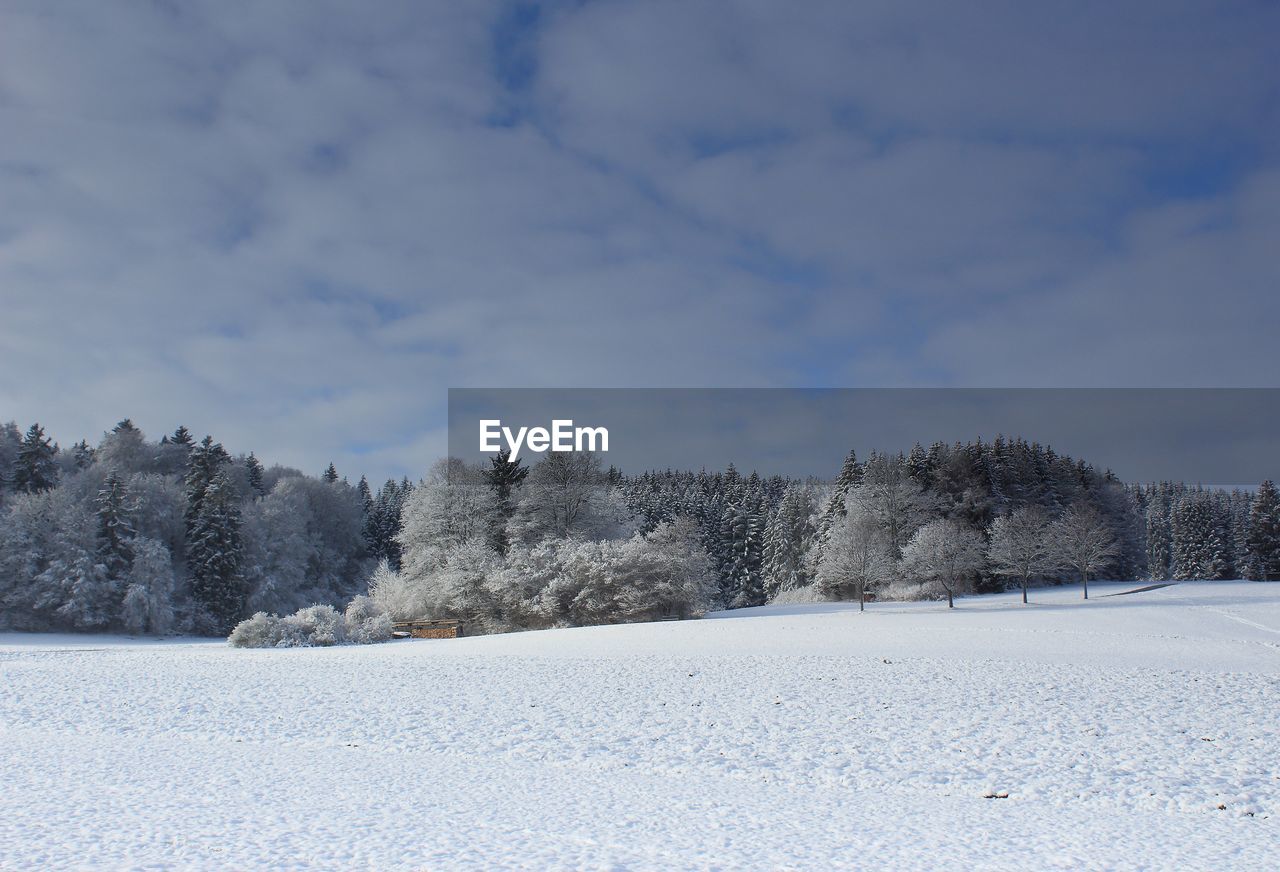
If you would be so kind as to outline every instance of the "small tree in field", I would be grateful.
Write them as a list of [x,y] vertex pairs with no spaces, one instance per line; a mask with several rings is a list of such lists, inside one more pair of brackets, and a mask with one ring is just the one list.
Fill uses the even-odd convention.
[[947,593],[948,608],[954,608],[954,597],[981,568],[984,562],[983,541],[977,532],[950,519],[937,519],[921,527],[912,537],[903,550],[903,567],[906,572],[924,580],[933,581]]
[[1049,530],[1052,551],[1058,564],[1073,569],[1080,574],[1084,599],[1088,599],[1088,574],[1104,569],[1119,552],[1115,536],[1106,520],[1092,507],[1085,505],[1077,505],[1068,510],[1050,525]]
[[817,586],[822,595],[842,599],[858,598],[861,610],[865,610],[866,596],[868,590],[891,579],[895,566],[890,541],[875,515],[856,503],[844,517],[835,518],[817,573]]
[[1052,568],[1049,534],[1049,517],[1039,506],[1029,505],[1017,509],[1009,515],[998,517],[991,526],[988,556],[997,573],[1019,579],[1021,586],[1023,604],[1028,603],[1028,584],[1031,577]]

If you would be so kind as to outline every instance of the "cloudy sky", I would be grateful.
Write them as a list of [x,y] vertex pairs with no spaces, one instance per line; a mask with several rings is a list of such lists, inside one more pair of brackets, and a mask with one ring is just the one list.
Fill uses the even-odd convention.
[[240,450],[316,472],[332,459],[349,475],[418,474],[443,448],[448,386],[1275,386],[1280,270],[1280,78],[1274,57],[1280,10],[1276,3],[981,3],[581,2],[539,5],[477,2],[5,2],[0,3],[0,419],[40,420],[64,443],[99,434],[126,414],[155,437],[180,423]]

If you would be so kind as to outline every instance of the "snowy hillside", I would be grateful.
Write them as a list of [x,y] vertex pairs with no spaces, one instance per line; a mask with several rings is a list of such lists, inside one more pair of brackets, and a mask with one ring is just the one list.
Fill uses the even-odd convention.
[[221,643],[11,634],[0,636],[0,868],[851,868],[1268,868],[1280,854],[1280,584],[1204,581],[1123,596],[1105,596],[1140,585],[1095,585],[1086,604],[1075,587],[1035,591],[1027,608],[1014,595],[961,599],[955,612],[937,604],[818,605],[745,609],[690,622],[589,628],[336,649],[234,650]]

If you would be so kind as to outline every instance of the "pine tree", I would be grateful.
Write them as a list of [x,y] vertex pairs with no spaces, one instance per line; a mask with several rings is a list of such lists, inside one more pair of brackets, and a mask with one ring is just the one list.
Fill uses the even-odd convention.
[[1172,577],[1179,580],[1207,579],[1211,580],[1225,578],[1230,570],[1229,555],[1225,540],[1222,515],[1219,506],[1210,493],[1202,490],[1186,492],[1180,497],[1171,514],[1173,566]]
[[763,572],[766,597],[771,600],[781,591],[798,589],[809,584],[810,578],[805,563],[806,553],[814,533],[812,517],[813,507],[807,491],[802,485],[792,483],[784,492],[778,508],[770,517],[765,529],[764,539]]
[[34,423],[28,430],[18,450],[11,478],[13,489],[20,492],[33,493],[49,490],[57,484],[57,468],[55,462],[57,450],[38,423]]
[[92,463],[94,459],[95,451],[84,439],[74,444],[72,450],[75,463],[77,468],[82,470],[88,468]]
[[510,459],[510,451],[504,448],[495,456],[490,458],[491,467],[483,472],[485,480],[494,493],[496,508],[493,528],[490,538],[491,544],[499,554],[505,554],[509,544],[506,529],[506,525],[514,513],[515,507],[512,497],[516,489],[524,482],[530,471],[518,457],[513,463]]
[[258,497],[265,496],[265,491],[263,477],[263,468],[261,463],[256,457],[252,451],[245,460],[248,484],[254,495]]
[[188,550],[188,564],[192,575],[191,588],[192,596],[211,618],[217,631],[227,633],[242,618],[247,592],[241,569],[241,517],[229,482],[224,472],[218,471],[204,490],[191,525]]
[[192,448],[194,444],[194,440],[189,431],[185,426],[179,426],[168,440],[170,443],[188,448]]
[[373,498],[371,490],[366,477],[362,475],[357,486],[357,493],[360,499],[363,514],[367,518],[373,506]]
[[1274,483],[1269,480],[1263,482],[1254,496],[1250,509],[1246,538],[1249,561],[1247,577],[1263,581],[1280,580],[1280,496]]
[[229,462],[230,457],[220,444],[214,442],[210,436],[206,436],[202,442],[191,450],[188,461],[188,467],[185,479],[187,506],[185,517],[188,539],[192,539],[192,529],[196,519],[200,514],[206,491],[225,463]]
[[730,504],[726,509],[722,524],[722,539],[724,551],[721,584],[722,596],[728,606],[735,608],[763,605],[766,601],[761,570],[763,559],[763,523],[757,504],[748,493],[739,501]]
[[122,583],[133,558],[132,543],[135,533],[128,516],[126,504],[127,493],[123,482],[114,470],[108,476],[97,495],[98,538],[97,558],[102,563],[112,585],[117,587]]
[[331,484],[336,483],[339,477],[335,465],[331,462],[328,466],[323,475],[323,480]]

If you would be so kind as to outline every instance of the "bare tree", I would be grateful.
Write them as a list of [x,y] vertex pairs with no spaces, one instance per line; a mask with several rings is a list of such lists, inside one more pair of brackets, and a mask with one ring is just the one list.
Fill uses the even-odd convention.
[[534,466],[520,490],[520,501],[510,526],[512,538],[529,543],[546,538],[582,537],[591,539],[624,538],[630,535],[629,510],[619,490],[610,487],[607,475],[602,470],[599,456],[591,452],[550,452]]
[[854,504],[833,528],[817,574],[817,587],[825,595],[846,599],[856,595],[860,604],[860,611],[865,609],[867,590],[891,579],[895,566],[888,536],[875,516],[864,507]]
[[893,557],[898,558],[908,538],[933,514],[934,502],[915,479],[911,477],[905,463],[897,457],[881,455],[871,459],[865,467],[861,484],[850,491],[846,498],[846,504],[850,509],[859,505],[877,519],[888,538]]
[[1080,574],[1083,590],[1083,599],[1088,599],[1088,575],[1105,567],[1120,551],[1114,534],[1106,519],[1091,506],[1080,504],[1069,509],[1050,525],[1049,530],[1052,551],[1060,565],[1072,568]]
[[1028,585],[1030,577],[1051,569],[1053,564],[1049,536],[1049,517],[1039,506],[1029,505],[1014,510],[1011,514],[999,517],[993,523],[990,529],[990,541],[988,556],[998,574],[1019,578],[1022,591],[1022,603],[1028,603]]
[[932,581],[941,587],[947,595],[949,609],[954,607],[954,594],[961,591],[984,564],[984,550],[981,536],[975,531],[949,519],[937,519],[926,524],[915,533],[903,551],[903,567],[906,572],[924,580]]

